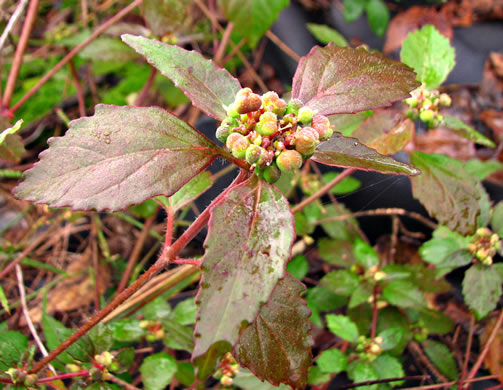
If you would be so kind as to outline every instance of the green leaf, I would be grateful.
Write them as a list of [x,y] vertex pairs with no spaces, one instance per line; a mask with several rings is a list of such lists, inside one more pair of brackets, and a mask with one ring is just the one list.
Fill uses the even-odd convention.
[[234,348],[234,355],[237,361],[243,366],[250,369],[258,378],[266,380],[275,386],[281,383],[289,385],[293,388],[304,388],[307,383],[308,369],[311,364],[312,358],[311,348],[313,341],[311,337],[309,320],[310,312],[300,294],[306,289],[303,285],[288,274],[285,278],[279,281],[268,302],[261,307],[254,322],[247,327],[240,333],[239,341]]
[[440,264],[436,265],[439,272],[437,274],[438,276],[443,275],[451,271],[452,269],[464,266],[471,263],[474,257],[474,256],[469,250],[465,249],[461,249],[453,252],[447,255]]
[[448,129],[452,131],[456,134],[460,136],[468,139],[478,144],[489,147],[493,148],[496,146],[493,141],[488,138],[473,128],[457,118],[450,115],[443,115],[443,123]]
[[[358,179],[351,177],[353,176],[348,176],[341,181],[330,190],[330,192],[336,195],[344,195],[355,191],[361,187],[361,183]],[[327,184],[334,179],[340,174],[336,172],[329,172],[324,174],[323,175],[323,183]]]
[[153,199],[149,199],[137,205],[130,207],[130,210],[135,216],[143,218],[147,218],[151,217],[155,214],[159,207],[159,205]]
[[344,36],[334,29],[326,25],[311,23],[306,24],[307,29],[311,32],[318,41],[325,45],[331,42],[335,43],[337,46],[341,47],[348,46],[348,43]]
[[114,342],[112,329],[106,324],[101,322],[94,327],[89,331],[89,337],[92,343],[95,354],[97,354],[106,351],[110,351],[112,347]]
[[[374,360],[372,364],[378,375],[379,379],[383,379],[404,377],[405,375],[401,362],[395,357],[385,354],[379,356]],[[402,381],[397,381],[389,382],[388,384],[393,387],[398,386],[404,383],[403,379]]]
[[[194,177],[174,194],[170,197],[172,212],[177,212],[188,205],[202,194],[213,185],[213,179],[210,172],[204,171]],[[162,197],[157,197],[157,199],[167,206],[166,198]]]
[[409,34],[407,38],[403,43],[400,55],[402,62],[412,67],[417,74],[417,80],[425,84],[428,90],[433,90],[443,83],[455,65],[455,50],[450,44],[449,39],[444,36],[432,25],[426,25],[421,29]]
[[425,328],[427,328],[430,334],[446,334],[452,331],[454,327],[454,323],[452,319],[446,315],[441,312],[431,309],[427,308],[423,308],[419,310],[419,318],[422,322]]
[[155,67],[164,75],[172,80],[178,88],[182,90],[194,105],[216,119],[223,120],[227,115],[225,107],[233,103],[237,93],[241,88],[239,82],[224,69],[220,69],[211,61],[204,58],[200,53],[193,51],[188,51],[179,47],[165,44],[156,40],[125,34],[121,39],[146,58],[149,63]]
[[[356,383],[368,381],[375,380],[379,379],[378,373],[372,364],[363,361],[357,360],[349,364],[347,371],[348,377]],[[374,383],[373,385],[361,386],[356,387],[356,389],[361,390],[377,390],[378,385]]]
[[4,310],[10,315],[10,310],[8,300],[5,294],[3,287],[0,284],[0,302]]
[[177,371],[175,375],[176,379],[182,384],[188,388],[189,387],[194,383],[196,379],[194,371],[194,366],[189,362],[182,362],[178,361],[177,364]]
[[445,279],[439,278],[438,272],[438,268],[434,269],[421,264],[409,265],[408,267],[411,271],[411,281],[423,291],[428,292],[437,293],[435,294],[446,292],[452,289],[452,287]]
[[267,382],[264,382],[257,378],[252,372],[245,368],[240,368],[239,372],[233,377],[233,385],[245,390],[288,390],[292,387],[282,384],[278,386],[274,386]]
[[353,343],[357,341],[359,334],[357,326],[346,316],[333,314],[328,314],[326,317],[327,326],[330,331],[342,339]]
[[368,110],[352,114],[341,114],[333,115],[329,116],[330,123],[334,126],[334,131],[338,132],[347,137],[351,137],[353,133],[365,120],[373,115],[373,110]]
[[140,367],[140,371],[142,376],[142,380],[146,390],[162,390],[166,388],[166,386],[170,384],[172,379],[176,372],[177,368],[176,359],[167,353],[162,352],[146,357],[143,361]]
[[402,280],[395,280],[386,285],[383,289],[382,294],[383,299],[394,305],[404,308],[413,308],[422,307],[426,305],[423,293],[412,283],[410,281]]
[[83,48],[79,53],[80,57],[87,60],[100,61],[106,61],[123,62],[132,61],[138,58],[138,54],[118,38],[103,35],[91,41],[90,44]]
[[362,15],[365,6],[368,0],[344,0],[343,7],[343,15],[346,23],[351,23],[358,19]]
[[435,366],[445,375],[450,379],[454,380],[458,379],[458,372],[454,358],[451,352],[448,347],[441,343],[433,340],[428,339],[423,344],[425,353]]
[[[323,230],[332,238],[340,240],[351,240],[358,235],[357,231],[358,223],[355,218],[347,218],[349,219],[321,223]],[[351,213],[343,204],[338,203],[334,204],[330,204],[323,206],[323,210],[320,209],[319,217],[316,220],[336,217],[342,215],[347,215]]]
[[306,105],[324,115],[353,113],[391,104],[395,101],[404,99],[410,96],[409,92],[419,86],[415,79],[415,75],[409,67],[399,62],[388,59],[378,52],[369,52],[362,48],[356,49],[345,47],[341,48],[334,45],[329,45],[323,48],[314,47],[307,56],[301,58],[293,80],[292,89],[292,98],[298,98]]
[[[377,326],[377,334],[384,332],[388,329],[399,329],[402,331],[402,335],[397,345],[393,349],[388,352],[394,355],[401,355],[403,351],[411,339],[412,335],[410,323],[411,323],[410,319],[400,310],[397,307],[389,306],[379,311]],[[372,316],[370,312],[369,324],[366,330],[370,328],[370,324]]]
[[190,17],[189,8],[193,1],[190,0],[144,0],[143,5],[143,16],[149,28],[154,35],[161,37],[167,34],[174,33],[181,29]]
[[349,270],[337,270],[329,273],[324,276],[320,281],[320,285],[325,287],[329,289],[336,294],[344,296],[350,296],[359,285],[360,283],[360,278],[354,273]]
[[115,340],[123,342],[129,342],[137,340],[145,334],[144,330],[140,326],[140,321],[134,318],[125,318],[111,322],[109,325],[113,332],[113,336]]
[[306,257],[302,255],[297,255],[288,263],[287,267],[287,271],[298,280],[302,280],[307,274],[309,270],[309,265],[308,261]]
[[427,154],[414,151],[411,155],[411,162],[423,172],[420,176],[411,177],[413,196],[421,202],[432,216],[436,218],[441,223],[463,235],[474,233],[478,225],[477,218],[484,213],[479,202],[487,198],[487,194],[478,180],[470,176],[463,166],[463,162],[438,154]]
[[184,300],[178,303],[174,309],[170,318],[175,321],[182,325],[191,325],[195,323],[197,307],[192,297]]
[[347,299],[340,295],[335,294],[330,290],[322,286],[316,286],[309,289],[306,295],[306,300],[311,308],[312,306],[319,311],[324,312],[331,311],[339,308],[343,306],[347,303]]
[[229,21],[233,22],[235,30],[247,39],[252,48],[255,47],[258,41],[266,32],[277,19],[282,10],[286,8],[289,4],[289,0],[277,0],[273,1],[267,0],[242,0],[238,1],[230,0],[219,0],[218,4],[222,9],[225,16]]
[[235,344],[243,324],[250,323],[254,320],[263,302],[267,302],[278,280],[283,277],[294,238],[293,218],[286,198],[273,186],[254,177],[228,191],[224,199],[211,210],[208,234],[205,243],[206,252],[203,259],[202,278],[196,302],[199,308],[199,319],[195,328],[196,345],[192,355],[199,370],[198,376],[205,377],[214,370],[218,358]]
[[497,233],[500,237],[503,237],[503,201],[501,201],[495,205],[493,209],[491,220],[491,224],[493,231]]
[[171,311],[171,307],[167,300],[161,296],[156,298],[150,302],[143,308],[143,312],[146,320],[160,320],[166,318],[170,315]]
[[498,171],[503,170],[503,163],[496,160],[490,160],[482,161],[478,159],[471,159],[466,161],[464,166],[471,176],[475,177],[479,180],[484,180],[492,174]]
[[168,319],[163,319],[162,323],[164,327],[167,332],[167,334],[163,341],[166,347],[173,349],[180,350],[184,350],[190,353],[194,347],[194,343],[192,335],[194,330],[190,327],[184,326],[172,320]]
[[418,175],[420,171],[406,164],[400,162],[392,158],[380,154],[373,149],[367,147],[361,143],[355,138],[348,138],[343,136],[339,133],[334,133],[331,139],[320,144],[311,158],[315,161],[326,165],[360,169],[387,173],[407,175]]
[[381,346],[380,344],[381,349],[385,351],[390,350],[394,348],[401,342],[404,332],[401,327],[396,327],[390,328],[384,330],[377,335],[383,339]]
[[26,179],[15,190],[15,195],[23,199],[48,204],[52,207],[70,206],[75,210],[118,210],[160,194],[170,196],[215,159],[218,149],[213,143],[186,123],[167,111],[154,107],[125,107],[97,105],[95,115],[73,121],[64,137],[52,138],[49,142],[50,148],[42,153],[40,162],[26,172]]
[[324,373],[318,366],[310,366],[308,372],[308,384],[311,385],[315,386],[319,386],[329,381],[330,381],[331,377],[328,373]]
[[443,260],[450,254],[461,249],[467,248],[470,242],[470,237],[464,237],[458,233],[452,231],[447,227],[440,225],[433,233],[433,238],[425,242],[419,249],[419,253],[425,262],[436,265],[441,265]]
[[353,252],[353,243],[349,241],[338,240],[334,240],[326,238],[321,238],[318,242],[318,246],[320,254],[323,260],[330,264],[337,265],[343,267],[349,267],[357,262]]
[[18,120],[12,127],[6,118],[0,116],[0,159],[16,163],[20,161],[25,152],[24,144],[21,137],[16,133],[20,130],[23,120]]
[[348,359],[346,355],[338,349],[334,348],[335,349],[324,350],[320,355],[316,361],[316,363],[320,368],[322,372],[329,373],[338,373],[347,369]]
[[379,256],[377,252],[367,243],[361,239],[357,238],[354,243],[354,255],[358,262],[366,269],[380,265],[379,264]]
[[19,332],[10,330],[0,332],[0,371],[5,371],[19,363],[22,357],[27,349],[28,345],[28,340],[26,336]]
[[371,287],[367,284],[361,283],[354,291],[350,298],[349,304],[348,308],[353,308],[366,302],[368,302],[369,299],[372,295],[372,291]]
[[314,225],[309,224],[309,222],[307,218],[304,213],[300,212],[296,212],[294,215],[295,231],[297,235],[297,236],[301,236],[310,234],[314,231],[315,227]]
[[379,153],[386,155],[393,154],[399,151],[409,143],[413,136],[415,131],[414,123],[409,119],[402,120],[401,116],[392,113],[388,111],[379,111],[362,123],[352,134],[355,137],[361,142],[368,147],[374,149]]
[[473,310],[478,320],[482,319],[495,308],[502,293],[502,286],[503,280],[500,274],[491,268],[492,267],[479,264],[475,264],[467,270],[463,282],[463,296],[469,308]]
[[389,10],[386,4],[381,0],[369,0],[366,5],[365,10],[366,8],[368,22],[373,32],[379,37],[383,37],[386,31],[389,22],[390,16]]

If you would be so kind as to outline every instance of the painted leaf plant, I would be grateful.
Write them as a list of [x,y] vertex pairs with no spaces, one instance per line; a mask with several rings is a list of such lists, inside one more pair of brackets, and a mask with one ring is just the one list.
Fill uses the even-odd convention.
[[[27,172],[24,180],[14,191],[18,197],[54,207],[68,206],[75,210],[119,210],[159,195],[170,197],[220,156],[241,167],[239,178],[208,207],[209,226],[202,263],[202,278],[196,300],[198,307],[193,356],[199,378],[203,379],[214,372],[220,359],[230,351],[240,364],[252,370],[257,377],[275,384],[285,383],[294,388],[304,388],[312,358],[307,305],[301,297],[303,286],[285,273],[295,235],[293,216],[287,200],[272,183],[276,177],[266,172],[293,169],[290,160],[281,160],[282,153],[301,157],[300,164],[312,155],[313,160],[332,166],[349,167],[395,174],[416,175],[418,170],[337,133],[330,140],[326,133],[317,138],[314,149],[299,148],[306,140],[297,134],[312,134],[315,115],[324,123],[324,115],[356,112],[386,105],[408,97],[410,91],[418,87],[414,72],[407,66],[374,52],[333,46],[315,47],[301,60],[293,81],[292,99],[288,106],[296,106],[289,113],[285,107],[261,107],[266,98],[283,104],[274,92],[259,96],[242,87],[235,78],[198,53],[138,36],[124,35],[122,39],[177,85],[197,107],[225,124],[239,122],[239,131],[233,128],[222,139],[236,138],[249,149],[263,148],[271,157],[263,169],[248,161],[253,158],[233,145],[229,148],[217,145],[179,118],[161,108],[97,105],[94,116],[72,121],[66,135],[49,140],[49,149],[41,154],[39,162]],[[260,138],[255,134],[253,145],[250,138],[261,128]],[[259,119],[266,113],[269,123]]]

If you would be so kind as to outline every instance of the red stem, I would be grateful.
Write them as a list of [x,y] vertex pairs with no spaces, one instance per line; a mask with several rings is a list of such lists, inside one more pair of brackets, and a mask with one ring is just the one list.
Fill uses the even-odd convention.
[[87,370],[75,373],[68,373],[55,376],[51,377],[42,378],[37,381],[37,384],[47,383],[52,381],[68,379],[78,377],[82,377],[89,376],[90,371],[88,370]]
[[84,116],[86,115],[85,106],[85,98],[83,89],[81,84],[79,80],[79,78],[73,59],[69,61],[69,65],[72,75],[77,94],[79,112],[80,116]]
[[377,298],[377,291],[378,287],[374,285],[373,290],[373,309],[372,322],[371,333],[371,337],[372,341],[376,336],[377,324],[378,313]]
[[172,261],[173,263],[181,265],[184,264],[188,264],[193,265],[197,267],[200,267],[202,263],[202,261],[198,259],[176,259]]
[[152,67],[152,69],[148,79],[136,100],[135,105],[138,106],[142,106],[155,79],[156,73],[157,73],[157,69]]
[[26,19],[24,23],[20,38],[12,65],[5,88],[3,99],[3,106],[8,109],[10,105],[19,73],[23,60],[24,53],[26,49],[28,42],[36,17],[39,5],[39,0],[31,0],[28,9]]

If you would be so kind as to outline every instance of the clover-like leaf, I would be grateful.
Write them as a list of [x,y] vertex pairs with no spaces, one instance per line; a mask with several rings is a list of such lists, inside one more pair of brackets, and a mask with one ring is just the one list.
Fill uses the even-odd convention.
[[362,48],[356,49],[329,45],[322,48],[316,46],[300,61],[293,80],[292,91],[292,98],[298,98],[306,105],[324,115],[351,113],[388,105],[395,101],[401,100],[410,96],[409,92],[419,86],[412,69],[402,63],[388,59],[378,52],[369,52]]
[[94,116],[82,118],[71,122],[70,127],[65,136],[49,139],[49,149],[41,154],[39,163],[26,173],[26,179],[15,190],[15,195],[23,199],[48,204],[52,207],[71,206],[74,210],[103,209],[115,210],[122,209],[157,195],[170,196],[213,161],[219,150],[213,143],[186,123],[167,111],[156,107],[125,107],[98,105]]
[[335,133],[330,140],[320,144],[311,158],[315,161],[327,165],[343,167],[352,167],[360,169],[387,173],[407,175],[418,175],[420,171],[406,164],[389,157],[380,154],[373,149],[367,147],[361,143],[355,138],[348,138],[339,133]]
[[205,243],[206,252],[203,258],[202,270],[203,274],[197,298],[198,310],[198,318],[195,329],[196,345],[193,352],[193,357],[200,377],[205,377],[214,370],[217,360],[237,342],[239,333],[243,326],[254,321],[261,305],[268,300],[279,279],[283,277],[295,234],[292,215],[286,198],[273,186],[253,176],[245,182],[230,190],[219,204],[212,209],[209,225],[209,231]]
[[124,34],[122,40],[146,58],[149,63],[155,67],[164,75],[172,80],[178,88],[182,90],[194,105],[216,119],[223,120],[227,115],[225,107],[233,103],[235,96],[241,88],[239,81],[232,76],[227,70],[219,68],[215,63],[206,59],[198,52],[186,50],[176,46],[165,44],[159,41],[139,36]]
[[425,206],[429,213],[441,223],[463,235],[474,233],[477,226],[477,219],[483,212],[480,204],[487,196],[479,181],[469,175],[461,162],[439,154],[427,154],[415,151],[411,156],[411,162],[422,171],[421,175],[411,178],[413,195],[417,199]]
[[308,371],[312,358],[311,347],[313,343],[310,333],[309,318],[311,314],[305,302],[299,295],[306,289],[288,273],[285,278],[278,282],[268,302],[261,307],[255,321],[241,332],[239,340],[234,349],[234,356],[241,365],[250,369],[258,377],[266,380],[275,385],[282,383],[288,384],[293,388],[304,388],[307,382]]

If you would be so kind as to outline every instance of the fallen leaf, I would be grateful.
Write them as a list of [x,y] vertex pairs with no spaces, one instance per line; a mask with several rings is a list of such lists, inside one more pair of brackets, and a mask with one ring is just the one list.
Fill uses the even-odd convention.
[[414,145],[414,150],[423,152],[424,153],[433,153],[444,154],[450,157],[465,161],[475,156],[475,147],[473,142],[457,135],[450,131],[442,129],[434,129],[421,134],[416,134],[416,135],[413,141]]
[[[502,384],[503,382],[503,328],[500,328],[497,333],[495,338],[491,344],[488,352],[484,360],[484,364],[486,368],[490,371],[492,375],[499,375],[499,379]],[[496,323],[496,318],[490,318],[487,323],[482,332],[481,337],[481,347],[485,345],[489,337],[493,330]]]

